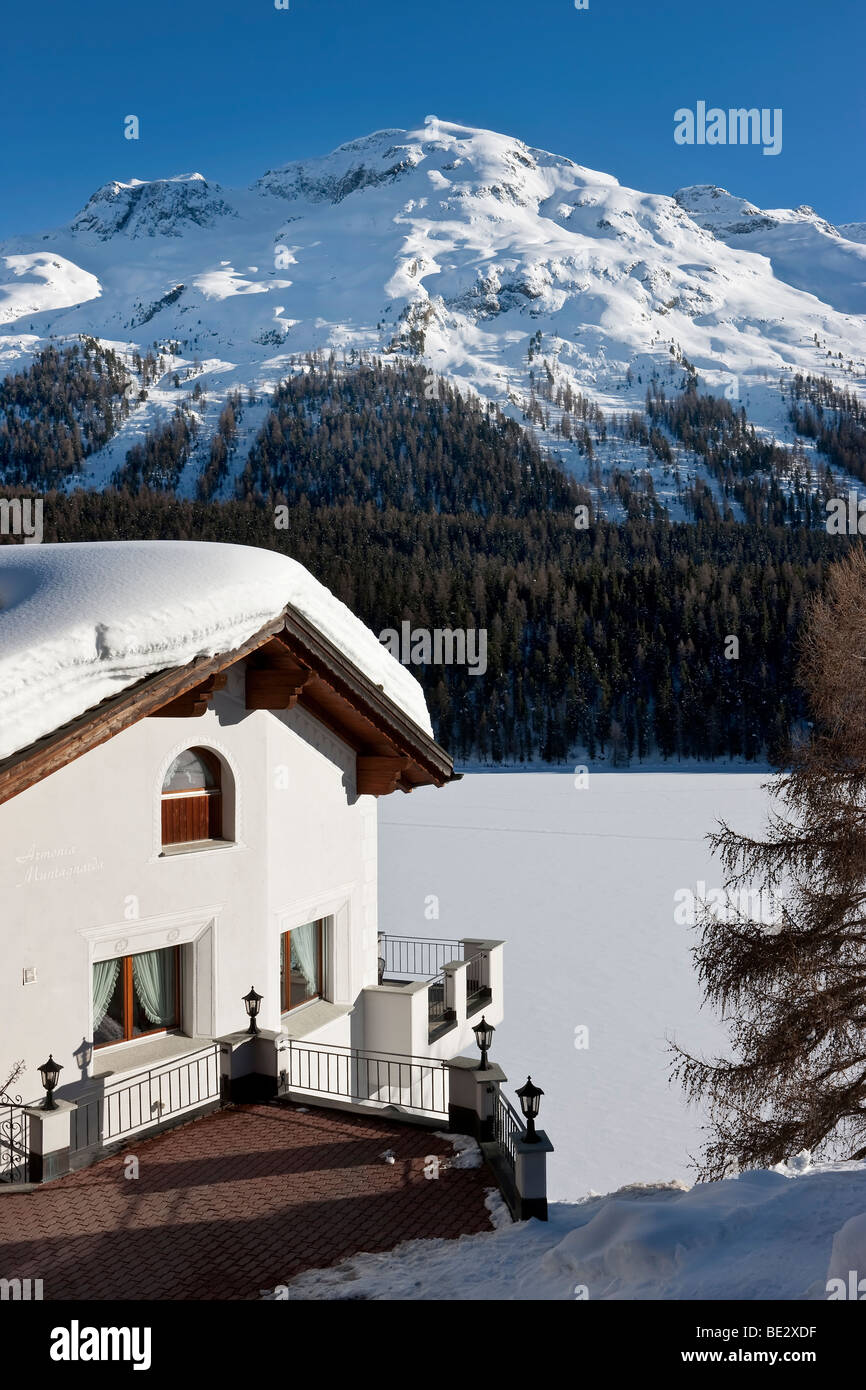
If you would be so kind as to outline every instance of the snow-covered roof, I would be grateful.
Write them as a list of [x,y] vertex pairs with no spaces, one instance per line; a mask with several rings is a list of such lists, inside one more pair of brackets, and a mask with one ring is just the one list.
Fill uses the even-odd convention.
[[0,557],[0,759],[22,749],[147,676],[204,657],[234,651],[291,604],[426,735],[433,733],[421,685],[344,604],[296,561],[276,552],[229,544],[165,541],[115,542],[1,546]]

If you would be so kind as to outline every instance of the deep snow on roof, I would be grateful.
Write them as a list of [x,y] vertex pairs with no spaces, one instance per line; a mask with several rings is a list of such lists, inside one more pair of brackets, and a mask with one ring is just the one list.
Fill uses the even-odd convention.
[[432,731],[421,685],[345,605],[295,560],[275,552],[229,544],[167,541],[113,542],[2,546],[0,555],[0,759],[9,756],[147,676],[204,657],[233,651],[291,604],[428,736]]

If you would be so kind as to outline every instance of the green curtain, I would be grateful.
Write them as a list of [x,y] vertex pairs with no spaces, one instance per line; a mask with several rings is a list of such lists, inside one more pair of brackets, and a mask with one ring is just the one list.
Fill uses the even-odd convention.
[[96,963],[93,967],[93,1016],[92,1025],[94,1033],[98,1030],[105,1016],[108,1005],[113,995],[120,970],[121,963],[119,959],[114,959]]
[[176,971],[175,950],[171,948],[133,955],[133,983],[136,995],[149,1021],[156,1026],[165,1025],[175,1021],[176,994]]

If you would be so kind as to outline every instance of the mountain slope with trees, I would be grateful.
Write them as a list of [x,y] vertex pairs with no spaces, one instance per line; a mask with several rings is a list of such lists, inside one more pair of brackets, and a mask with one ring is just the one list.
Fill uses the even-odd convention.
[[[489,402],[463,396],[417,363],[364,360],[350,369],[312,353],[276,391],[261,425],[246,438],[247,460],[232,500],[215,500],[252,403],[231,392],[222,410],[195,503],[175,495],[198,438],[200,393],[190,392],[172,415],[131,449],[105,492],[51,492],[46,499],[46,540],[199,537],[284,549],[305,564],[377,631],[398,627],[483,629],[488,633],[487,672],[479,676],[455,665],[421,669],[439,739],[462,760],[531,762],[606,757],[618,765],[649,758],[767,758],[781,749],[805,711],[795,687],[792,653],[804,603],[821,586],[825,565],[847,549],[848,539],[826,534],[822,499],[834,486],[829,458],[817,493],[802,478],[767,484],[763,466],[783,450],[762,440],[730,401],[698,393],[687,363],[681,390],[669,396],[656,380],[648,386],[644,422],[634,424],[635,437],[660,458],[673,439],[703,459],[722,492],[752,506],[755,525],[743,525],[696,479],[690,494],[694,523],[671,523],[635,475],[623,471],[615,483],[625,519],[619,525],[593,514],[591,498],[524,429]],[[117,419],[130,392],[117,358],[99,359],[87,344],[39,361],[8,389],[17,393],[13,425],[29,442],[20,459],[23,477],[46,428],[58,443],[88,447],[88,433]],[[841,432],[859,449],[857,402],[831,395],[832,383],[800,382],[791,409],[813,411],[821,447],[830,452]],[[583,400],[566,400],[572,419],[603,427]],[[151,382],[161,367],[153,356],[136,364],[137,380]],[[58,407],[46,400],[51,367],[58,368]],[[37,468],[37,484],[45,486],[51,474]]]

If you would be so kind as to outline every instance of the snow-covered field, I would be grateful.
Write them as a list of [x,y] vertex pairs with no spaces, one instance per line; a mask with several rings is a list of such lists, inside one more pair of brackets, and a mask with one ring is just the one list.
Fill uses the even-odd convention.
[[[572,774],[471,774],[441,791],[420,789],[411,797],[390,798],[380,806],[380,912],[382,928],[390,934],[441,937],[478,936],[505,939],[505,1019],[495,1035],[492,1056],[505,1068],[510,1096],[529,1074],[545,1091],[540,1120],[555,1146],[549,1168],[549,1197],[572,1200],[629,1184],[695,1179],[688,1160],[701,1146],[700,1118],[670,1081],[666,1038],[674,1036],[692,1051],[724,1050],[727,1035],[714,1014],[703,1008],[689,953],[695,933],[675,920],[677,891],[720,888],[723,878],[704,838],[721,817],[742,830],[759,832],[767,815],[766,772],[591,772],[588,789],[577,790]],[[431,895],[438,899],[438,921],[426,918]]]
[[686,1192],[674,1187],[632,1188],[608,1198],[553,1206],[548,1224],[535,1221],[500,1226],[495,1232],[452,1240],[412,1241],[384,1254],[363,1254],[329,1269],[312,1271],[293,1281],[288,1294],[295,1299],[476,1300],[848,1300],[866,1297],[866,1163],[820,1166],[798,1175],[773,1171],[750,1172],[727,1182],[699,1185]]

